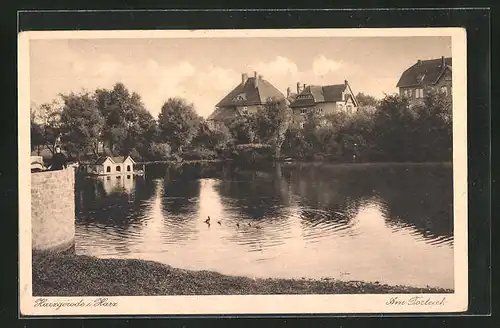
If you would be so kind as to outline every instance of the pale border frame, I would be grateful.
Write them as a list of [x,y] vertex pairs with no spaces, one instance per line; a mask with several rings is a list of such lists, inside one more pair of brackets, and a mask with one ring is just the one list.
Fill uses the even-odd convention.
[[[467,187],[467,97],[466,32],[464,28],[445,27],[443,28],[369,28],[347,29],[295,29],[253,30],[202,30],[82,31],[40,31],[20,32],[18,38],[18,108],[19,188],[19,289],[20,313],[27,316],[64,315],[179,315],[236,314],[298,314],[361,313],[412,313],[457,312],[466,311],[468,306],[468,259],[467,210],[468,206]],[[285,37],[401,37],[424,36],[450,36],[452,40],[453,77],[453,168],[454,190],[454,270],[455,292],[451,294],[397,294],[313,295],[277,295],[181,296],[145,296],[107,297],[120,305],[114,308],[97,307],[71,308],[64,307],[56,311],[50,308],[34,307],[32,293],[31,233],[30,150],[30,128],[29,120],[30,96],[29,40],[41,39],[166,38]],[[386,305],[387,300],[395,295],[406,299],[412,296],[422,296],[437,299],[446,295],[446,303],[442,306],[427,306],[423,307],[392,305]],[[46,297],[51,301],[92,301],[96,297]]]

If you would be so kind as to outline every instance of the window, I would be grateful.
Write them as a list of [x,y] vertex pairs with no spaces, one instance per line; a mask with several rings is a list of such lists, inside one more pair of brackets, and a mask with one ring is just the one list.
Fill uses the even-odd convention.
[[304,122],[300,122],[299,125],[302,130],[304,127]]
[[130,172],[131,170],[131,169],[130,165],[127,165],[127,171]]
[[322,114],[323,112],[323,108],[316,108],[316,112],[319,114]]
[[108,173],[112,172],[111,171],[111,167],[109,166],[107,166],[106,171]]
[[116,167],[116,171],[119,172],[121,172],[121,168],[118,164]]
[[447,89],[447,87],[446,86],[442,86],[440,89],[442,94],[443,92],[446,96],[448,94]]
[[239,94],[233,98],[233,101],[245,101],[246,99],[246,95],[245,93],[241,93]]
[[353,110],[352,105],[347,105],[347,112],[348,114],[352,114],[352,108]]
[[423,89],[416,89],[416,98],[423,98]]
[[307,114],[307,108],[301,108],[300,111],[301,114]]

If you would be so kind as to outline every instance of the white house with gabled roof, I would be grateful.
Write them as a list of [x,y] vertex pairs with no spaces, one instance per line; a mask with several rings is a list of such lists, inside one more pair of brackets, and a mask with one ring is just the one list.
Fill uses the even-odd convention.
[[104,156],[99,158],[96,162],[88,166],[88,173],[100,175],[126,174],[134,174],[134,165],[137,163],[129,156],[120,156],[114,157],[108,156]]

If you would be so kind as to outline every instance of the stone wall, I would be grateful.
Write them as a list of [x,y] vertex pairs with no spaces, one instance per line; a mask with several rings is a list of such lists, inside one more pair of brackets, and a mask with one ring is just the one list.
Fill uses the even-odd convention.
[[75,175],[74,168],[70,167],[63,170],[31,173],[31,212],[32,234],[32,247],[33,251],[48,252],[55,252],[66,251],[74,246],[75,228],[75,202],[74,198],[75,188]]

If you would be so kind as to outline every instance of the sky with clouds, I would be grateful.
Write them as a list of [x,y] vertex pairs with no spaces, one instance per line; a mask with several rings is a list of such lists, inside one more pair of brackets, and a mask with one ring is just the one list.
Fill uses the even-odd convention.
[[213,111],[216,103],[241,82],[241,74],[246,73],[250,76],[256,71],[285,94],[288,86],[294,91],[297,83],[318,85],[337,84],[347,79],[354,93],[363,92],[378,97],[396,92],[395,86],[402,72],[418,60],[451,56],[451,37],[384,37],[248,38],[124,39],[86,39],[30,40],[30,82],[31,102],[38,105],[45,102],[50,102],[61,93],[78,92],[84,90],[92,91],[98,88],[110,88],[117,82],[123,82],[129,90],[139,93],[147,109],[156,117],[165,101],[170,97],[182,97],[194,104],[198,113],[206,117]]

